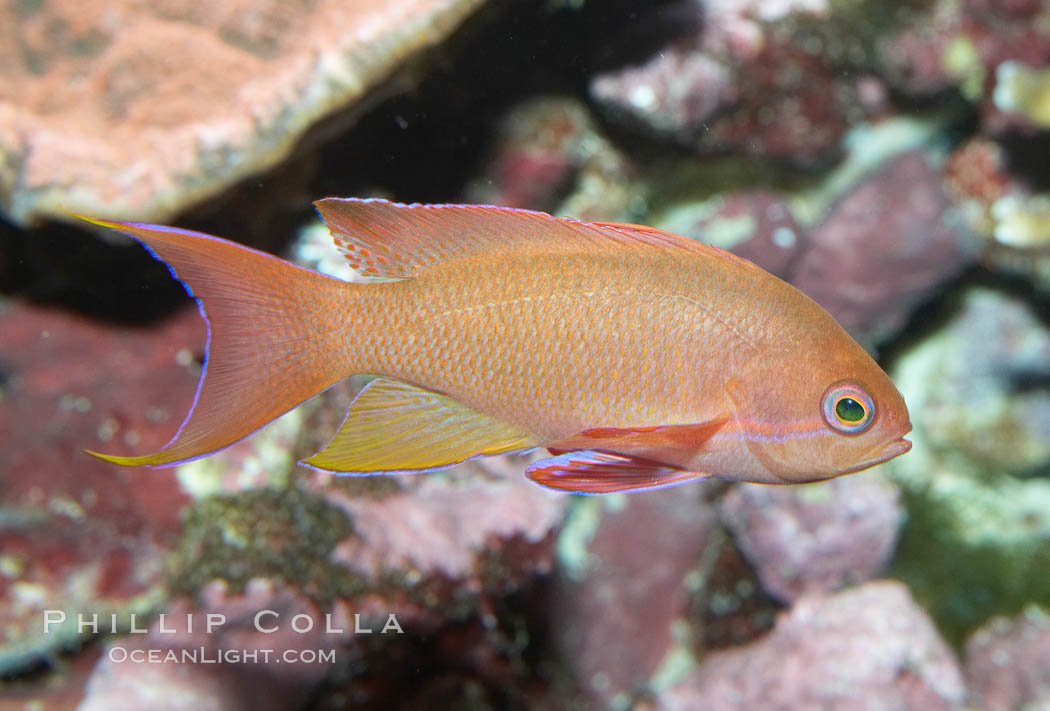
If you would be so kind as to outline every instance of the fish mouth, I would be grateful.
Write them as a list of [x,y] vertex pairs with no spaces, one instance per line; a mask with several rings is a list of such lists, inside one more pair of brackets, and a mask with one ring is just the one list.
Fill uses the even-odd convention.
[[900,439],[892,442],[883,449],[878,457],[878,461],[886,461],[906,453],[912,449],[912,442],[901,437]]
[[905,426],[899,438],[882,447],[874,459],[874,463],[881,463],[906,453],[911,450],[913,443],[903,437],[912,431],[912,425],[910,421],[905,423]]
[[[913,444],[902,435],[901,437],[877,448],[873,450],[871,455],[859,464],[849,469],[846,473],[854,473],[877,465],[904,454],[911,450]],[[910,423],[903,434],[906,434],[911,431]]]

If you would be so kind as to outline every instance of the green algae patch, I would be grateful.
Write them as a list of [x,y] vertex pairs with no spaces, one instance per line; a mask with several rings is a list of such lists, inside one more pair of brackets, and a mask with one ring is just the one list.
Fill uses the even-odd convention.
[[234,494],[220,494],[197,501],[185,513],[183,535],[169,565],[169,584],[173,592],[195,594],[207,583],[215,579],[224,579],[233,591],[240,592],[252,578],[280,579],[296,588],[319,605],[328,606],[337,599],[352,597],[366,591],[366,581],[359,575],[341,565],[331,562],[330,555],[338,543],[354,533],[353,524],[344,511],[322,499],[293,487],[277,489],[260,489]]
[[978,49],[970,38],[965,35],[960,35],[951,39],[946,45],[943,51],[941,61],[942,66],[948,75],[960,82],[960,92],[967,100],[975,102],[980,100],[982,95],[987,73]]
[[908,515],[890,573],[908,583],[917,599],[929,610],[948,639],[957,644],[976,627],[995,615],[1013,616],[1030,603],[1044,603],[1050,596],[1050,479],[1046,475],[1050,454],[1044,428],[1050,419],[1050,392],[1018,386],[1018,374],[1034,372],[1050,358],[1050,332],[1032,307],[1019,299],[980,287],[964,292],[950,321],[900,359],[892,375],[908,404],[915,426],[912,452],[886,465],[886,471],[901,488]]
[[[1019,496],[1003,495],[994,485],[960,476],[949,483],[955,491],[950,502],[935,491],[936,487],[904,487],[904,500],[909,511],[909,519],[902,532],[897,555],[889,574],[906,582],[917,599],[934,617],[942,632],[951,643],[959,646],[968,634],[988,619],[997,615],[1014,615],[1032,601],[1050,600],[1050,531],[1042,530],[1037,519],[1024,513],[1021,499],[1025,492],[1014,492]],[[969,526],[976,519],[985,522],[977,531]]]

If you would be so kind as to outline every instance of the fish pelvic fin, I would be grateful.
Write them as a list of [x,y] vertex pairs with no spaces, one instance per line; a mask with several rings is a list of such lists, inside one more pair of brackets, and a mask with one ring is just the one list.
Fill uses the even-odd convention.
[[93,456],[124,466],[160,466],[177,464],[210,454],[239,441],[350,373],[348,364],[339,356],[335,336],[346,329],[340,320],[353,310],[348,307],[349,292],[354,286],[299,267],[268,254],[203,233],[148,224],[113,222],[83,218],[94,224],[123,232],[143,244],[155,258],[165,263],[198,304],[208,327],[205,363],[192,408],[174,438],[158,452],[140,456],[120,456],[90,452]]
[[729,414],[723,413],[710,420],[696,423],[623,428],[592,428],[550,443],[548,449],[561,451],[586,450],[600,450],[623,456],[650,460],[675,462],[690,459],[705,448],[711,438],[720,431],[729,420]]
[[387,378],[376,378],[361,391],[350,406],[347,417],[338,433],[324,450],[305,461],[307,465],[332,472],[352,474],[373,474],[418,472],[448,467],[475,457],[511,453],[533,448],[538,445],[530,433],[518,427],[477,411],[447,396]]
[[708,442],[729,420],[728,414],[722,414],[708,421],[686,424],[631,427],[614,427],[592,428],[547,444],[553,457],[536,462],[525,471],[528,478],[546,488],[586,495],[653,490],[707,478],[708,474],[684,470],[680,465],[669,463],[687,461],[704,449]]
[[564,452],[554,449],[556,456],[534,462],[526,471],[527,478],[546,488],[575,494],[590,495],[645,491],[669,487],[707,478],[706,474],[684,471],[661,463],[639,458],[598,451],[580,451]]

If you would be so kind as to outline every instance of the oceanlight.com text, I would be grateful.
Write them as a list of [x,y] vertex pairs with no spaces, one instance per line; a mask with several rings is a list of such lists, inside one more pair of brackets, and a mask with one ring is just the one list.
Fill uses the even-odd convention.
[[268,649],[208,649],[203,647],[172,649],[131,649],[121,646],[110,647],[107,657],[114,663],[155,664],[252,664],[256,663],[269,664],[331,664],[335,662],[335,650],[293,649],[280,650]]

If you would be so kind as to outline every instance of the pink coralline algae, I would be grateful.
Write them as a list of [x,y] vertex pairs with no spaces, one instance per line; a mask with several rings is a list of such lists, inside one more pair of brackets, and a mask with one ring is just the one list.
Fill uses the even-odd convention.
[[808,246],[808,232],[795,218],[787,201],[774,191],[762,189],[744,189],[724,196],[713,213],[681,228],[681,233],[701,242],[712,244],[745,258],[779,277],[790,280],[792,266]]
[[732,56],[700,48],[670,46],[645,65],[598,77],[592,82],[592,96],[606,112],[674,142],[705,153],[733,151],[811,163],[832,157],[847,126],[846,107],[852,94],[851,85],[841,83],[822,58],[794,44],[768,36],[757,51],[746,56]]
[[953,654],[902,584],[887,581],[872,582],[829,596],[805,596],[779,618],[772,634],[747,646],[706,656],[698,669],[659,697],[658,706],[662,711],[701,709],[708,711],[741,711],[766,708],[847,711],[863,709],[922,709],[932,711],[956,711],[962,708],[965,693],[962,677]]
[[[335,476],[299,466],[294,475],[310,493],[346,514],[353,523],[354,534],[341,540],[330,555],[333,562],[341,562],[372,583],[392,574],[405,576],[411,584],[437,579],[458,581],[465,589],[477,591],[485,587],[479,560],[490,555],[504,565],[507,585],[519,584],[532,575],[549,572],[552,566],[552,538],[563,517],[569,501],[562,497],[536,487],[521,476],[522,457],[513,455],[466,462],[446,471],[431,474],[372,477]],[[348,382],[332,387],[318,398],[319,406],[308,409],[296,449],[297,458],[305,458],[337,431],[357,390]],[[505,552],[511,559],[500,559]]]
[[679,209],[686,217],[671,217],[661,226],[736,253],[792,283],[827,309],[846,329],[866,343],[875,343],[895,333],[919,304],[929,298],[976,260],[978,242],[946,193],[941,176],[921,150],[910,150],[891,157],[874,169],[852,180],[814,225],[803,225],[794,217],[789,195],[766,189],[740,189],[711,200],[698,218],[689,218],[689,208]]
[[913,95],[924,96],[955,87],[966,97],[979,105],[983,127],[992,134],[1008,129],[1029,129],[1033,126],[1023,113],[1001,106],[995,94],[1002,90],[1000,70],[1005,64],[1018,64],[1042,68],[1050,59],[1050,29],[1046,22],[1046,4],[1038,0],[1009,2],[982,0],[967,0],[963,2],[935,2],[899,31],[879,39],[881,72],[895,88]]
[[583,142],[592,137],[595,128],[585,108],[574,101],[550,99],[534,101],[514,109],[503,119],[490,174],[477,181],[470,201],[482,203],[551,211],[556,207],[557,201],[570,185],[584,158],[582,150]]
[[[466,589],[479,590],[483,587],[478,566],[478,556],[499,551],[508,540],[519,538],[526,548],[538,545],[550,555],[550,535],[560,522],[568,501],[532,485],[515,471],[520,465],[516,458],[463,464],[444,475],[401,478],[399,489],[375,497],[355,496],[327,475],[317,474],[317,492],[349,514],[356,532],[337,547],[331,560],[340,561],[374,581],[389,573],[402,573],[421,580],[436,576],[461,581]],[[550,557],[537,556],[538,569],[519,571],[518,576],[550,572]]]
[[[86,708],[105,708],[123,694],[145,704],[146,689],[165,689],[175,708],[239,708],[245,697],[244,678],[261,675],[249,694],[263,708],[287,708],[288,700],[306,695],[337,670],[331,684],[344,683],[357,701],[381,708],[389,700],[406,698],[404,688],[389,688],[389,681],[428,665],[435,682],[458,669],[477,683],[497,688],[524,675],[512,660],[516,643],[505,635],[496,616],[506,597],[529,589],[553,568],[554,527],[559,523],[566,501],[527,482],[498,461],[470,463],[441,474],[382,481],[387,485],[300,471],[302,487],[259,488],[251,475],[241,480],[250,489],[204,497],[183,512],[183,534],[170,561],[172,597],[152,617],[151,632],[112,638],[88,685]],[[182,654],[237,655],[220,664],[179,663]],[[447,646],[448,659],[429,659],[419,639],[434,639]],[[122,655],[148,653],[158,656],[155,664],[130,664]],[[408,666],[397,674],[374,661],[388,657]],[[301,663],[288,664],[286,653],[315,655]],[[205,622],[220,616],[223,624],[209,633]]]
[[552,613],[562,651],[588,695],[603,704],[648,685],[662,664],[667,663],[676,648],[687,648],[693,642],[675,628],[689,629],[691,601],[688,579],[698,577],[702,555],[721,541],[715,507],[699,498],[699,492],[682,489],[627,497],[621,509],[603,509],[600,499],[585,502],[586,512],[577,515],[599,517],[589,540],[568,541],[578,533],[572,528],[562,533],[562,546],[579,546],[586,559],[570,563],[559,582]]
[[788,280],[823,306],[849,331],[878,339],[897,330],[917,304],[927,297],[932,289],[958,275],[976,256],[975,244],[961,224],[953,222],[949,202],[938,175],[920,153],[913,152],[893,158],[845,195],[811,232],[809,247],[796,264]]
[[611,119],[704,154],[729,152],[785,160],[808,167],[827,165],[840,155],[842,137],[851,125],[866,118],[881,119],[889,113],[888,96],[874,47],[883,33],[891,33],[914,17],[914,12],[893,5],[887,8],[812,1],[767,3],[743,2],[695,2],[700,29],[669,42],[643,64],[597,75],[589,86],[596,103]]
[[896,486],[873,474],[862,477],[846,477],[809,486],[792,488],[749,486],[735,486],[722,501],[723,516],[749,561],[754,565],[766,591],[782,601],[791,602],[808,593],[827,593],[871,579],[881,573],[893,554],[899,527],[904,515]]
[[[79,710],[100,711],[117,708],[134,709],[194,710],[198,709],[279,711],[290,708],[289,699],[306,698],[333,668],[334,651],[344,637],[334,631],[353,633],[355,619],[342,612],[323,616],[308,602],[293,593],[258,580],[243,596],[228,596],[220,584],[204,590],[205,606],[192,606],[180,600],[147,625],[139,621],[136,633],[110,641],[90,678]],[[382,626],[369,616],[357,625],[375,634]]]
[[467,201],[562,213],[583,220],[608,220],[627,215],[631,201],[638,189],[630,183],[634,175],[633,165],[599,130],[587,109],[582,103],[570,98],[542,98],[528,101],[515,107],[504,117],[488,171],[468,187]]
[[1018,709],[1040,709],[1050,707],[1050,617],[1047,612],[1033,605],[1015,619],[996,618],[977,631],[967,642],[965,671],[974,707],[992,711],[1010,711]]
[[[0,674],[43,660],[83,635],[74,625],[54,627],[48,635],[41,632],[41,616],[44,609],[75,609],[119,616],[152,607],[163,593],[163,555],[170,549],[179,529],[178,512],[186,502],[171,470],[117,472],[81,452],[86,445],[120,450],[163,445],[176,429],[181,412],[190,406],[196,379],[191,348],[202,346],[203,329],[195,312],[142,331],[103,326],[48,309],[15,304],[0,315],[0,368],[3,372],[0,442],[17,445],[0,448],[0,565],[4,566],[0,581]],[[122,372],[119,382],[106,374]]]
[[713,119],[716,113],[726,105],[738,100],[739,94],[728,66],[702,53],[671,50],[660,54],[645,65],[598,77],[592,83],[591,91],[594,98],[611,112],[633,119],[654,131],[679,137],[683,142],[689,140],[703,129],[706,122]]

